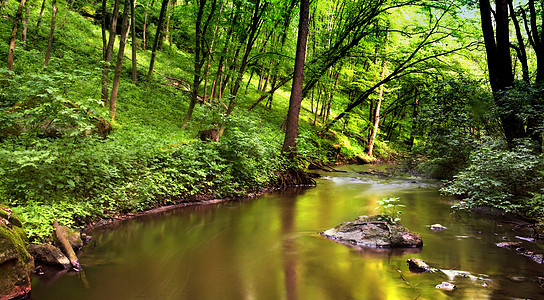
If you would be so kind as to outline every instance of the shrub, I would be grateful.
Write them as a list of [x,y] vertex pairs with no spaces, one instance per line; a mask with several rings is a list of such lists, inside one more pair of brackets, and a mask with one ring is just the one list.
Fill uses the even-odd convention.
[[487,205],[502,209],[508,212],[520,212],[531,203],[523,200],[531,196],[531,193],[539,193],[544,186],[544,161],[541,156],[535,155],[524,142],[514,150],[510,151],[494,149],[493,147],[483,147],[474,151],[470,156],[470,165],[453,178],[442,191],[449,194],[461,197],[463,201],[459,206],[468,207]]

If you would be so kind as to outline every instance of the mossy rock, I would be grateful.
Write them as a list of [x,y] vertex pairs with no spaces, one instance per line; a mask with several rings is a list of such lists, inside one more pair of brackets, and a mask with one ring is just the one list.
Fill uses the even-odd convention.
[[26,248],[27,241],[25,231],[16,224],[20,224],[20,219],[14,214],[2,207],[2,217],[0,217],[0,274],[3,274],[0,278],[0,299],[11,299],[25,296],[30,292],[31,284],[31,277],[34,266],[33,260]]

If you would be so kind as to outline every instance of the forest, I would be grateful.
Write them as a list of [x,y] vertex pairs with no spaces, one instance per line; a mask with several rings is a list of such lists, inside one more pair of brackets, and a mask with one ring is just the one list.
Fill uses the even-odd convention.
[[407,172],[444,181],[442,192],[458,197],[455,208],[464,209],[487,206],[541,221],[544,216],[544,161],[542,154],[544,115],[544,5],[541,1],[485,0],[428,1],[404,0],[248,0],[162,0],[40,0],[3,0],[0,7],[0,202],[20,214],[31,241],[38,242],[50,239],[52,222],[77,227],[96,220],[176,203],[242,196],[274,188],[312,183],[305,169],[327,169],[336,164],[396,163]]

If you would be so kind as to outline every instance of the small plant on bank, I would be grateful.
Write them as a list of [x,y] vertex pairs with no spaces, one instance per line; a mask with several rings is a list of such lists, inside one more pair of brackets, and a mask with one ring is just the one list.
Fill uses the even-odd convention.
[[380,215],[380,219],[390,224],[393,224],[401,220],[400,216],[403,212],[398,208],[406,206],[401,204],[400,205],[400,200],[397,196],[392,198],[382,198],[381,200],[375,201],[378,203],[378,207],[375,208],[381,211]]

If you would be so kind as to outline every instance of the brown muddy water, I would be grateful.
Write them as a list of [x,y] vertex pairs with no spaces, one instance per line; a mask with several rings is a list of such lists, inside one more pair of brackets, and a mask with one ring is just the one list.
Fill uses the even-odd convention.
[[[544,266],[511,250],[496,247],[495,243],[506,241],[522,241],[524,246],[544,253],[544,247],[521,240],[513,225],[466,214],[453,213],[450,209],[453,199],[439,195],[437,183],[413,178],[387,178],[354,173],[372,168],[384,168],[388,166],[342,166],[349,173],[324,173],[316,188],[293,189],[252,199],[213,206],[185,208],[125,222],[113,229],[92,232],[96,241],[85,247],[80,259],[85,274],[66,274],[50,281],[34,278],[31,299],[332,299],[544,299],[544,287],[538,277],[544,277]],[[399,197],[403,206],[402,224],[421,235],[425,244],[421,250],[399,251],[356,249],[325,239],[317,233],[365,214],[377,214],[376,201],[384,197]],[[417,274],[409,272],[406,261],[410,257],[421,258],[432,267],[443,271]],[[458,288],[450,292],[434,288],[442,282],[451,282]],[[429,225],[439,223],[449,228],[441,233],[430,230]]]

